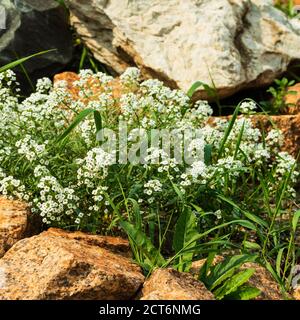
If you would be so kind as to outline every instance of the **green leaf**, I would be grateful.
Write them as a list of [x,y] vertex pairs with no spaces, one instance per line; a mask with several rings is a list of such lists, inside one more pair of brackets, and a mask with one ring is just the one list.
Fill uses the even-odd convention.
[[119,223],[120,225],[124,230],[127,234],[129,238],[133,241],[136,247],[142,252],[146,259],[146,261],[150,261],[151,267],[162,266],[165,262],[164,258],[151,242],[144,232],[135,228],[135,226],[126,221],[120,219]]
[[245,121],[244,119],[242,127],[240,131],[236,145],[236,147],[234,155],[234,158],[235,160],[238,154],[239,149],[241,144],[244,132],[245,122]]
[[[173,240],[173,247],[176,253],[180,252],[183,248],[188,249],[192,248],[196,245],[196,241],[190,243],[187,247],[186,244],[189,243],[197,234],[198,236],[196,217],[190,208],[186,207],[180,216],[176,224],[175,229]],[[192,262],[193,252],[189,252],[181,255],[179,260],[181,264],[185,262]],[[185,267],[181,266],[180,269]]]
[[204,151],[204,161],[207,166],[211,164],[212,156],[212,146],[211,144],[207,144],[206,146],[205,144]]
[[226,202],[231,205],[235,208],[242,212],[248,219],[256,223],[262,227],[268,228],[269,227],[268,222],[253,214],[240,208],[235,202],[230,199],[226,197],[221,194],[217,194],[217,197],[225,202]]
[[20,59],[16,60],[1,67],[0,68],[0,73],[5,71],[9,69],[11,69],[27,61],[28,60],[40,55],[42,55],[58,49],[50,49],[52,50],[48,50],[37,53]]
[[232,294],[228,295],[225,297],[226,299],[241,300],[250,300],[255,298],[261,294],[261,291],[258,289],[257,288],[245,285],[239,288],[234,292]]
[[[70,125],[64,132],[57,140],[57,142],[59,142],[67,137],[83,120],[89,115],[93,113],[95,118],[96,126],[101,126],[101,120],[100,122],[101,117],[100,113],[97,110],[93,109],[85,109],[78,114],[74,120]],[[97,118],[97,123],[96,121]]]
[[282,258],[285,248],[281,248],[278,252],[276,260],[276,270],[278,277],[281,277],[281,268]]
[[226,143],[233,128],[233,127],[238,115],[241,103],[241,101],[238,106],[236,108],[231,118],[228,126],[226,130],[225,131],[224,136],[221,142],[221,145],[218,152],[218,157],[219,159],[222,155],[225,148]]
[[190,88],[187,93],[187,96],[190,98],[192,98],[193,95],[198,88],[203,86],[204,84],[204,83],[200,81],[196,81]]
[[241,286],[249,280],[251,276],[255,273],[255,269],[254,268],[251,268],[244,270],[234,275],[221,287],[214,291],[214,294],[217,299],[221,299],[225,296],[235,291]]
[[134,218],[135,226],[138,230],[142,230],[142,216],[140,211],[140,207],[138,203],[135,199],[129,198],[127,200],[132,203],[133,209]]
[[247,262],[254,262],[257,258],[257,256],[253,255],[237,255],[235,256],[226,258],[224,261],[216,265],[212,271],[210,276],[208,278],[209,286],[211,287],[208,289],[212,290],[218,286],[225,280],[233,275],[236,270],[242,265]]
[[98,133],[101,129],[102,131],[102,120],[101,115],[99,111],[95,110],[94,113],[94,118],[96,129],[96,133]]
[[181,249],[185,247],[186,243],[193,239],[194,236],[198,234],[196,227],[197,226],[196,222],[196,218],[194,214],[191,210],[190,208],[185,208],[185,209],[181,214],[177,222],[175,227],[175,231],[173,241],[173,247],[176,253],[180,251]]
[[87,54],[88,52],[86,47],[84,45],[80,59],[78,71],[82,70],[84,65],[84,63],[86,59]]
[[295,213],[292,220],[292,227],[294,232],[296,232],[297,229],[300,216],[300,210],[299,210],[296,212]]
[[245,241],[244,240],[243,244],[246,249],[248,249],[261,250],[261,246],[258,244],[253,242]]

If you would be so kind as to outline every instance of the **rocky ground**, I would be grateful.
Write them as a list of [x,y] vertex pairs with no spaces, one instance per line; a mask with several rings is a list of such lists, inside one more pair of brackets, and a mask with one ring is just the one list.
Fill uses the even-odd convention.
[[[120,299],[125,300],[139,299],[146,300],[213,300],[214,296],[204,285],[196,279],[196,273],[205,260],[195,261],[191,273],[181,273],[169,268],[155,270],[147,280],[139,267],[133,263],[128,241],[121,238],[86,234],[81,232],[68,232],[58,229],[51,228],[36,235],[27,234],[29,213],[26,205],[17,201],[0,198],[0,250],[2,257],[0,261],[0,300],[48,299],[71,300],[78,299],[95,300],[99,299],[106,300]],[[258,264],[248,263],[242,268],[255,268],[256,272],[249,282],[261,290],[261,295],[256,299],[263,300],[278,300],[283,298],[277,284],[272,278],[269,272]],[[300,288],[294,292],[294,298],[299,299]],[[222,258],[218,257],[214,263],[220,262]]]

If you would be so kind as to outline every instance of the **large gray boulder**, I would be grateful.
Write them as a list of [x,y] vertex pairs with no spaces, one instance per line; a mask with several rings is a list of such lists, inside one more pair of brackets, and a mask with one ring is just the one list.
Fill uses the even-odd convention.
[[[0,0],[0,10],[2,13],[0,17],[0,66],[17,59],[17,57],[22,57],[46,50],[51,49],[56,49],[58,50],[35,58],[26,63],[26,70],[29,74],[48,68],[53,73],[58,70],[63,66],[70,62],[72,55],[72,35],[69,27],[67,11],[54,0]],[[44,75],[41,71],[39,76]]]
[[[68,2],[72,15],[72,24],[98,60],[106,64],[117,73],[123,72],[126,67],[134,65],[140,67],[145,77],[158,77],[171,86],[187,90],[195,81],[199,80],[211,85],[213,80],[221,97],[228,96],[244,88],[268,85],[288,68],[291,62],[300,58],[300,23],[298,19],[290,19],[273,6],[272,0],[112,0],[93,0],[89,1],[73,0]],[[200,94],[205,98],[205,91]]]

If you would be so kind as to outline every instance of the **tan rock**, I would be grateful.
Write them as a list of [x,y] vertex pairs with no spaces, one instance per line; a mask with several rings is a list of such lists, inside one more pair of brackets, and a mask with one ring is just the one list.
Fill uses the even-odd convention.
[[90,300],[102,300],[129,299],[133,297],[145,279],[138,266],[132,263],[122,250],[128,246],[124,240],[107,237],[85,235],[77,232],[69,233],[55,229],[51,229],[36,236],[21,240],[10,249],[0,261],[0,268],[2,275],[2,288],[0,288],[0,299],[24,300],[31,299],[42,299],[75,300],[79,299]]
[[118,237],[106,236],[102,236],[90,234],[78,231],[74,232],[69,232],[61,229],[55,228],[51,228],[47,230],[48,234],[59,237],[62,237],[66,239],[76,240],[88,245],[103,248],[115,253],[122,255],[129,258],[132,258],[131,250],[128,241],[122,238]]
[[261,291],[261,294],[254,300],[282,300],[283,298],[279,287],[277,283],[272,276],[269,271],[260,265],[256,263],[252,263],[248,262],[250,263],[245,263],[241,268],[241,270],[250,268],[254,268],[256,270],[253,276],[248,281],[249,285],[253,286],[257,288]]
[[300,150],[300,113],[296,115],[279,115],[273,116],[255,115],[250,117],[252,121],[257,128],[263,128],[267,131],[272,129],[277,128],[282,132],[284,138],[284,142],[282,148],[283,151],[286,151],[295,157],[297,157],[298,153]]
[[181,273],[173,269],[169,268],[170,269],[159,269],[155,270],[148,280],[144,284],[142,291],[142,295],[141,300],[214,300],[213,294],[207,290],[205,286],[200,282],[196,280],[193,276],[187,273]]
[[2,257],[6,251],[18,241],[25,237],[28,225],[28,215],[29,211],[27,205],[21,201],[15,200],[8,200],[7,198],[0,196],[0,257]]
[[78,98],[79,89],[74,86],[74,82],[79,80],[79,75],[73,72],[64,72],[55,75],[53,80],[54,86],[55,88],[60,81],[64,81],[66,83],[66,87],[71,94],[74,99]]
[[[71,15],[71,22],[79,35],[98,59],[119,74],[129,66],[138,66],[142,71],[144,77],[161,79],[170,86],[187,91],[196,80],[212,85],[212,77],[220,97],[228,96],[244,88],[251,87],[260,87],[271,83],[286,70],[291,62],[300,59],[300,23],[297,18],[291,20],[282,12],[275,8],[271,0],[147,0],[137,0],[129,2],[124,0],[95,1],[67,0]],[[207,93],[201,88],[195,96],[207,99]]]
[[[283,298],[279,287],[277,283],[273,278],[268,270],[256,263],[249,262],[242,265],[240,269],[241,270],[252,268],[256,270],[253,276],[249,279],[248,284],[251,286],[255,287],[261,291],[261,294],[254,300],[282,300]],[[195,275],[199,273],[200,268],[202,267],[206,260],[207,259],[203,259],[193,262],[191,270],[191,273]],[[213,263],[215,265],[223,261],[224,257],[220,256],[216,256]]]
[[300,300],[300,287],[298,288],[293,292],[293,296],[295,300]]

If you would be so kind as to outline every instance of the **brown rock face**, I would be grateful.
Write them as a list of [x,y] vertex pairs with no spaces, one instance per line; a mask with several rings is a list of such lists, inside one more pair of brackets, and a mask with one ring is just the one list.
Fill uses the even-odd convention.
[[63,81],[66,83],[66,86],[68,90],[71,94],[73,98],[78,98],[78,88],[76,88],[73,84],[74,82],[79,80],[79,75],[73,72],[64,72],[55,75],[53,80],[54,86],[57,85],[58,82]]
[[282,151],[286,151],[295,157],[297,157],[298,153],[300,150],[300,113],[296,115],[288,115],[266,116],[262,115],[252,116],[251,119],[254,125],[258,128],[264,128],[267,132],[273,128],[278,128],[282,132],[284,139],[284,143],[282,147]]
[[31,299],[43,299],[74,300],[78,299],[91,300],[102,300],[129,299],[133,297],[143,282],[144,278],[139,267],[132,263],[130,259],[123,255],[128,246],[124,240],[116,238],[85,235],[79,232],[70,233],[55,229],[51,229],[36,236],[22,240],[13,246],[0,261],[0,269],[2,277],[2,284],[0,288],[0,299],[24,300]]
[[296,289],[293,294],[294,299],[299,300],[300,300],[300,287]]
[[[282,300],[283,298],[278,285],[271,275],[269,271],[263,267],[256,263],[249,262],[242,265],[240,269],[241,270],[252,268],[254,268],[256,271],[253,276],[249,279],[248,284],[251,286],[255,287],[261,291],[261,294],[254,300]],[[192,275],[198,274],[206,259],[203,259],[193,262],[191,270]],[[224,257],[220,256],[216,256],[213,263],[215,265],[223,261]]]
[[283,298],[278,285],[271,275],[269,271],[263,267],[256,263],[245,263],[241,268],[241,270],[250,268],[254,268],[256,271],[253,276],[249,279],[249,285],[253,286],[257,288],[261,291],[261,294],[254,300],[282,300]]
[[12,246],[19,240],[25,237],[28,221],[28,208],[26,204],[22,202],[15,200],[9,200],[4,197],[0,197],[0,257],[2,257],[7,250]]
[[205,286],[200,282],[195,279],[192,275],[185,273],[181,273],[170,268],[168,269],[159,269],[155,270],[151,276],[144,284],[142,292],[142,296],[141,300],[214,300],[213,294],[207,290]]

